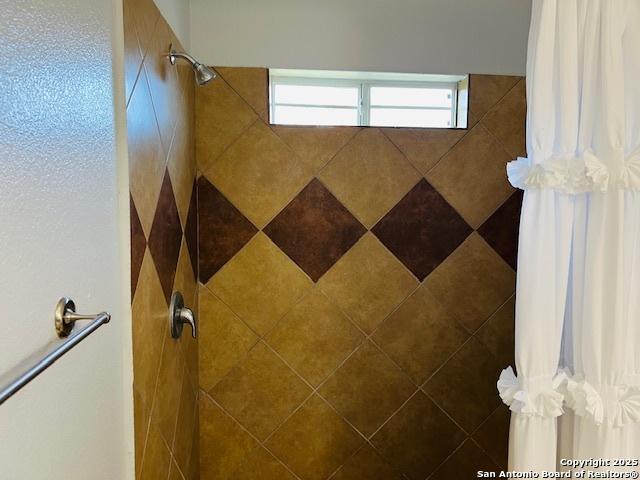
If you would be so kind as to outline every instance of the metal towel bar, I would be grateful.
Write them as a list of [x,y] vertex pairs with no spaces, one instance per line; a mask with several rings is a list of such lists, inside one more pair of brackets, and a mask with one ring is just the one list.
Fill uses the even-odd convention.
[[[56,324],[56,329],[60,337],[67,337],[65,341],[57,346],[51,351],[33,365],[26,369],[13,380],[0,387],[0,406],[70,350],[104,324],[108,323],[111,317],[109,313],[103,312],[96,315],[80,315],[75,313],[75,305],[69,298],[62,298],[58,303],[55,320]],[[69,335],[76,320],[92,320],[85,328]]]

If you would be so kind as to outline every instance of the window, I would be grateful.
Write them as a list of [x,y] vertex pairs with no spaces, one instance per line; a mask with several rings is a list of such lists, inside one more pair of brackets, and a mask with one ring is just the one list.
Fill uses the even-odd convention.
[[466,100],[467,78],[459,76],[442,76],[430,75],[308,71],[271,69],[270,74],[270,119],[272,124],[293,125],[375,126],[392,127],[445,128],[466,128]]

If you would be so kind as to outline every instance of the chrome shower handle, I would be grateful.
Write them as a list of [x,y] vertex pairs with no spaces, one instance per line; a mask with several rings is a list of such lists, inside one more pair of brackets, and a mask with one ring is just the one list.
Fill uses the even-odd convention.
[[169,318],[171,334],[172,338],[180,338],[181,336],[184,324],[190,325],[193,338],[197,338],[197,324],[195,316],[192,310],[184,306],[184,300],[182,294],[179,292],[174,292],[171,298],[169,313]]

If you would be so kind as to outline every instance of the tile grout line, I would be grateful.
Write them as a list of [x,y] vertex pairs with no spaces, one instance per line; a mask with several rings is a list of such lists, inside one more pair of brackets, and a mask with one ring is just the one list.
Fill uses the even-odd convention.
[[[449,154],[453,148],[465,138],[475,127],[481,123],[484,119],[497,105],[501,103],[508,94],[522,81],[523,76],[520,80],[516,81],[514,85],[510,88],[492,105],[480,116],[474,124],[470,126],[468,122],[467,127],[467,133],[450,148],[425,174],[425,177],[443,160],[445,156]],[[470,94],[471,92],[471,81],[470,83]],[[470,74],[469,77],[470,77],[475,74]],[[468,112],[470,113],[470,108],[468,108]]]
[[[201,174],[206,178],[215,186],[215,184],[206,173],[213,168],[214,163],[220,159],[229,149],[239,141],[241,137],[257,123],[261,119],[258,117],[249,123],[248,123],[246,127],[232,140],[214,157],[209,160],[209,164],[206,168],[198,163],[198,159],[196,154],[196,165]],[[196,114],[196,123],[197,121],[197,112]],[[221,193],[223,192],[216,187]]]
[[[201,389],[201,393],[211,402],[216,406],[237,426],[254,440],[258,446],[263,448],[266,450],[297,478],[298,477],[279,457],[266,446],[266,443],[273,433],[268,436],[263,442],[241,423],[221,404],[212,396],[207,392]],[[299,410],[313,394],[310,394],[295,411]],[[240,463],[238,467],[243,464],[246,457]]]
[[[398,304],[392,311],[391,313],[390,313],[381,320],[376,327],[372,330],[371,334],[368,334],[368,335],[356,324],[353,321],[350,317],[343,312],[341,311],[343,310],[338,307],[337,307],[346,317],[352,324],[356,326],[357,329],[361,332],[365,334],[365,337],[359,345],[355,348],[353,350],[340,364],[336,369],[323,380],[314,391],[312,391],[311,395],[306,398],[298,408],[296,411],[304,405],[314,394],[315,393],[317,393],[317,390],[320,389],[323,384],[326,383],[327,380],[332,377],[339,368],[357,351],[362,347],[362,345],[368,341],[370,341],[375,345],[377,349],[383,353],[387,358],[392,361],[394,365],[398,368],[406,375],[406,372],[396,364],[376,342],[371,338],[373,335],[379,328],[398,308],[405,303],[408,298],[424,283],[420,282],[419,282],[418,286],[408,295],[400,302]],[[266,338],[268,335],[282,320],[291,310],[293,308],[311,293],[308,292],[304,294],[294,303],[294,305],[290,308],[289,308],[285,314],[273,323],[273,324],[267,332],[263,335],[257,335],[258,339],[256,342],[257,343],[253,345],[250,350],[254,348],[258,343],[263,342],[269,349],[270,350],[280,358],[285,364],[289,368],[300,378],[307,384],[310,385],[303,377],[285,361],[284,360],[269,344],[266,339]],[[478,329],[477,329],[472,333],[471,333],[469,337],[456,352],[457,353],[460,349],[463,346],[470,341],[471,337],[475,335],[486,323],[496,312],[495,312],[490,315],[485,320]],[[429,395],[425,392],[424,393],[423,388],[424,384],[422,385],[418,385],[418,387],[416,391],[412,394],[410,398],[412,398],[418,391],[422,391],[425,395],[433,401]],[[291,415],[277,427],[274,430],[265,440],[265,443],[269,437],[270,438],[280,427],[281,427],[284,422],[289,419]],[[221,301],[215,294],[211,290],[206,284],[201,284],[203,283],[198,282],[201,287],[207,288],[208,291]],[[351,142],[355,136],[359,133],[357,132],[345,143],[346,144],[337,151],[339,151]],[[326,403],[335,411],[335,410],[331,404],[318,393],[318,396]],[[326,297],[326,295],[322,289],[317,286],[317,282],[314,282],[314,285],[312,289],[311,290],[318,288]],[[321,170],[325,168],[328,164],[330,164],[333,159],[337,153],[329,160],[328,160],[322,168]],[[239,316],[235,314],[232,309],[230,309],[234,314],[242,323],[246,325],[246,322]],[[494,108],[495,108],[495,105],[489,109],[487,113],[479,120],[478,121],[474,126],[479,124],[481,119],[490,111]],[[396,410],[391,416],[391,417],[384,422],[383,425],[387,423],[397,412]],[[232,419],[238,423],[239,423],[236,419],[227,412],[225,411]],[[354,456],[361,448],[363,448],[364,445],[362,446],[354,452]],[[443,365],[447,363],[451,358],[453,355],[451,357],[447,358],[447,359],[443,364]],[[415,165],[411,164],[413,163],[409,161],[414,169],[416,168]],[[207,392],[205,392],[206,395],[210,397],[210,394]],[[333,300],[329,297],[328,296],[329,299],[332,303],[333,305]],[[397,145],[396,146],[394,142],[392,142],[396,148],[398,148]],[[465,135],[459,140],[462,140],[462,138],[466,137],[466,133]],[[225,304],[227,303],[221,302],[224,304],[229,308],[228,305]],[[487,419],[484,420],[482,424],[484,424],[485,423]],[[367,438],[365,436],[365,440],[368,444]],[[337,469],[335,473],[334,471],[331,475],[334,475],[337,471]],[[240,134],[241,137],[243,133],[247,131],[245,130],[244,132]],[[500,308],[502,307],[500,305],[496,311]],[[369,438],[372,438],[375,433],[374,431],[374,434]],[[256,122],[261,119],[260,118],[256,120]],[[317,179],[317,175],[313,177]],[[282,209],[277,213],[279,214],[282,210]],[[386,136],[388,140],[388,135],[387,137],[385,133],[385,138]],[[407,157],[405,156],[403,152],[402,151],[403,156]],[[250,330],[255,333],[257,333],[253,331],[253,329]],[[354,428],[357,432],[359,432],[358,430]],[[506,300],[508,301],[511,297],[508,297],[510,298]],[[350,425],[352,425],[348,422],[346,422]],[[340,468],[342,467],[338,467],[338,471]],[[466,430],[462,429],[463,432]],[[259,443],[262,445],[262,444],[260,441]],[[213,401],[216,403],[217,406],[217,402]],[[233,143],[235,143],[236,139]],[[289,258],[288,256],[287,254],[287,258]],[[440,370],[441,366],[438,370]],[[435,404],[439,407],[437,404],[437,403]],[[516,86],[518,83],[517,81]],[[514,87],[512,88],[515,88],[515,84]],[[278,137],[282,140],[279,136]],[[276,455],[273,456],[276,458],[278,458],[274,456]],[[285,142],[284,142],[285,144],[287,143]],[[502,148],[504,148],[503,145]],[[286,207],[287,206],[283,207],[286,208]],[[229,262],[231,260],[230,258]],[[267,451],[269,451],[268,448]],[[425,383],[426,385],[426,380]]]

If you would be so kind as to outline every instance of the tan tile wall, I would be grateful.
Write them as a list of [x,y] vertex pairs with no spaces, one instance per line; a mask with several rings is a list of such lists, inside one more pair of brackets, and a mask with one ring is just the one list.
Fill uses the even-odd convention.
[[512,359],[516,236],[521,196],[505,181],[505,162],[524,153],[524,79],[517,77],[471,76],[469,130],[286,127],[268,125],[266,69],[218,68],[220,79],[196,91],[196,154],[199,171],[198,192],[200,267],[200,477],[207,480],[239,479],[358,480],[475,478],[475,470],[505,468],[509,411],[501,405],[494,386],[500,369]]
[[187,328],[180,340],[171,339],[168,329],[168,300],[172,291],[179,290],[184,294],[186,303],[197,311],[197,253],[194,132],[194,83],[192,73],[187,66],[172,67],[164,56],[171,42],[179,48],[179,42],[151,0],[124,0],[126,99],[130,176],[132,247],[132,303],[133,325],[135,445],[136,478],[152,480],[194,480],[199,478],[198,419],[198,346]]

